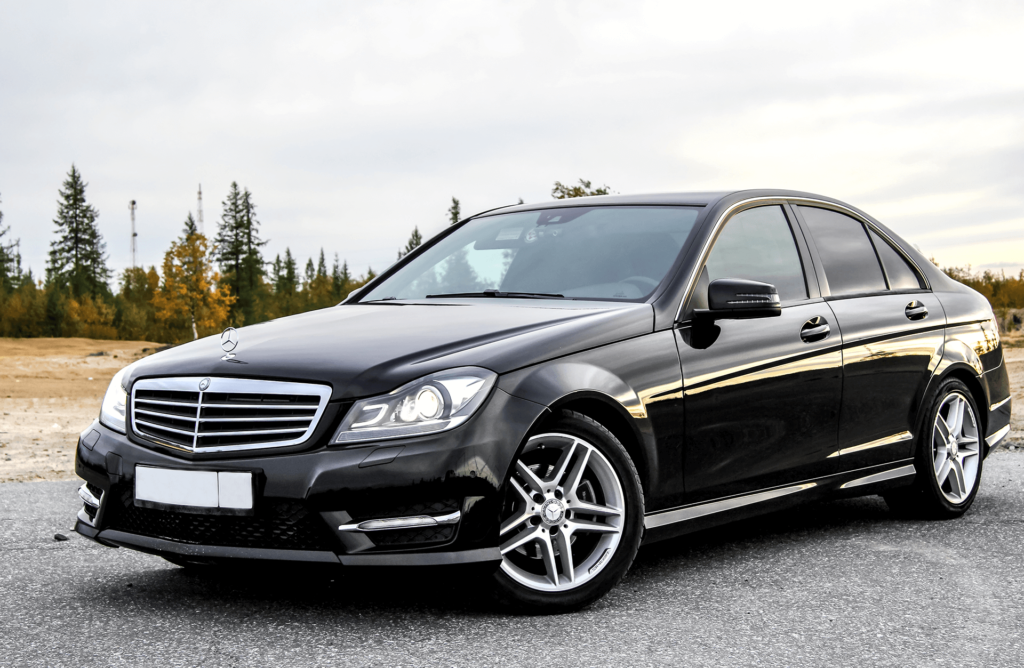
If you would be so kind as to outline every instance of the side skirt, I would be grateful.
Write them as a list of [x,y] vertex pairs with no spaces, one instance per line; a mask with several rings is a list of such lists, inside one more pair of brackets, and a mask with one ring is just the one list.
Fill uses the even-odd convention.
[[890,488],[901,487],[912,483],[916,474],[912,458],[896,462],[850,471],[805,481],[799,483],[646,514],[644,521],[645,531],[643,545],[707,528],[824,498],[845,497],[875,494]]

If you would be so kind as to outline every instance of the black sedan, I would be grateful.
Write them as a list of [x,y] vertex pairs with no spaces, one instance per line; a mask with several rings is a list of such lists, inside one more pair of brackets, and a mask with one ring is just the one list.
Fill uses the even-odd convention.
[[111,381],[98,420],[81,434],[75,469],[85,481],[76,531],[103,544],[154,553],[180,565],[229,563],[240,559],[329,563],[346,567],[474,564],[490,571],[498,598],[522,609],[563,612],[599,599],[623,577],[642,544],[822,497],[881,494],[895,510],[934,517],[957,517],[968,510],[980,489],[984,457],[1009,430],[1010,394],[996,322],[985,298],[947,277],[911,246],[873,218],[840,201],[796,191],[759,191],[595,197],[490,210],[446,229],[337,307],[246,327],[168,350],[125,368]]

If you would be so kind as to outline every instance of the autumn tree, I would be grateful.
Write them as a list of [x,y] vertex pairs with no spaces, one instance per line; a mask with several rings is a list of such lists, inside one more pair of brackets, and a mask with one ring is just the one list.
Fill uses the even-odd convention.
[[603,195],[607,195],[611,192],[607,185],[599,188],[592,188],[591,181],[580,179],[578,185],[567,186],[558,181],[556,181],[551,192],[553,199],[564,199],[580,197]]
[[98,213],[86,200],[85,191],[87,184],[83,182],[80,172],[73,164],[59,193],[57,217],[53,221],[56,226],[57,239],[51,242],[47,272],[47,285],[63,290],[67,290],[72,297],[87,296],[97,298],[109,294],[108,282],[111,273],[106,264],[105,244],[96,224]]
[[230,308],[235,299],[228,284],[219,282],[220,277],[214,270],[209,256],[213,254],[209,249],[205,236],[194,231],[194,222],[190,229],[187,220],[183,237],[172,243],[165,255],[163,266],[163,280],[153,299],[157,319],[172,327],[182,324],[190,327],[193,340],[199,338],[199,331],[214,332],[222,328],[229,317]]

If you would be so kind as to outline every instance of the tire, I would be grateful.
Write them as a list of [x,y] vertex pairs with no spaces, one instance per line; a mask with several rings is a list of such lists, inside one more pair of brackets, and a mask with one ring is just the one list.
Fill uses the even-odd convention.
[[[973,504],[981,484],[983,465],[983,430],[977,406],[968,387],[955,377],[942,382],[930,396],[919,428],[915,457],[916,478],[912,486],[884,494],[883,498],[892,510],[902,515],[932,519],[950,519],[962,516]],[[955,446],[947,437],[951,421],[955,432]],[[949,417],[952,410],[962,410],[959,419]]]
[[505,606],[534,615],[577,611],[602,597],[623,578],[636,556],[643,533],[644,501],[640,480],[632,460],[618,439],[600,423],[579,413],[564,410],[548,421],[526,442],[513,464],[502,507],[500,537],[503,560],[493,579],[495,597]]

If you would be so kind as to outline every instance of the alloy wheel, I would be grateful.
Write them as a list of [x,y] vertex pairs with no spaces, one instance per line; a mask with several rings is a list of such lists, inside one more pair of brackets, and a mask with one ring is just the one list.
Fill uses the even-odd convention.
[[625,497],[621,483],[608,459],[593,445],[576,436],[558,433],[548,433],[532,437],[517,460],[508,487],[500,531],[502,562],[501,568],[508,576],[525,586],[538,591],[556,592],[570,590],[596,577],[610,561],[622,537],[625,514]]
[[970,403],[960,392],[951,392],[941,403],[935,417],[932,441],[932,452],[933,470],[940,491],[950,503],[959,504],[967,500],[977,481],[980,459],[980,441],[977,421]]

